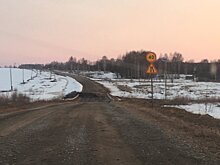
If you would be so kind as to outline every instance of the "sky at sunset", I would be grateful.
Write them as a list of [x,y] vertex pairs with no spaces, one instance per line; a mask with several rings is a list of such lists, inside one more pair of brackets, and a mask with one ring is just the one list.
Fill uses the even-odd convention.
[[210,60],[220,59],[220,0],[0,0],[0,66],[13,64],[32,63],[47,63],[53,61],[67,61],[70,56],[74,56],[78,59],[84,57],[89,60],[94,61],[104,56],[116,58],[132,50],[147,50],[154,51],[159,55],[162,53],[179,52],[183,54],[185,60],[195,59],[196,62],[206,58]]

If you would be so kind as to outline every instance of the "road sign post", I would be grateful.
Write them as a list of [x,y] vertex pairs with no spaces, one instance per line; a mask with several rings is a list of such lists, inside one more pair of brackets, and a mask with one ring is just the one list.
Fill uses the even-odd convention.
[[152,105],[152,109],[154,106],[154,96],[153,83],[153,75],[151,73],[151,97]]
[[146,72],[146,73],[151,75],[151,85],[152,101],[152,107],[153,109],[154,97],[153,82],[153,74],[157,74],[158,72],[158,71],[154,65],[154,62],[156,62],[157,58],[155,53],[151,52],[149,52],[148,54],[147,52],[146,59],[150,64],[147,69]]

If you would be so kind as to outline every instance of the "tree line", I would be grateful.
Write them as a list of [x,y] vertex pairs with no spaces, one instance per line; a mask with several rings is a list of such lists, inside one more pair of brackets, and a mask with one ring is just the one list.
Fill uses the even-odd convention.
[[[149,51],[131,51],[126,53],[122,56],[117,58],[118,59],[110,58],[104,56],[100,59],[94,62],[92,62],[83,58],[77,60],[76,58],[71,56],[66,62],[60,62],[54,61],[48,64],[43,65],[39,64],[28,64],[20,65],[19,68],[37,69],[58,70],[79,73],[82,71],[98,71],[111,72],[115,73],[118,77],[134,79],[148,78],[151,76],[146,73],[146,69],[149,64],[146,59],[146,55]],[[168,54],[161,54],[155,64],[158,70],[158,74],[154,77],[163,79],[164,77],[173,79],[174,78],[178,78],[182,74],[191,75],[191,79],[192,78],[199,81],[220,81],[220,59],[218,60],[209,62],[207,59],[201,60],[203,61],[195,63],[193,60],[185,61],[184,60],[183,54],[176,52]]]

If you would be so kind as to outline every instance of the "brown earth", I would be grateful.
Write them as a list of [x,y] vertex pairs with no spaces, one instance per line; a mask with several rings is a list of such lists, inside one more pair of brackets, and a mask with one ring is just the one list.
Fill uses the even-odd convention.
[[0,164],[6,165],[7,164],[72,164],[76,165],[87,164],[108,164],[112,165],[123,164],[128,165],[151,164],[176,164],[180,165],[203,164],[220,164],[220,122],[208,116],[195,115],[182,110],[171,108],[161,108],[161,102],[156,101],[153,110],[149,101],[138,99],[122,99],[121,101],[108,95],[108,90],[102,86],[84,77],[74,76],[84,86],[84,90],[77,100],[67,102],[51,103],[48,105],[40,105],[39,108],[26,107],[9,113],[4,113],[0,114]]

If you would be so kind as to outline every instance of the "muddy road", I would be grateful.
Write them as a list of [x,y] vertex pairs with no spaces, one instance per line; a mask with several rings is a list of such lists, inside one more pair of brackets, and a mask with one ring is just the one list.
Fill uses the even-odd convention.
[[127,165],[156,164],[176,164],[180,165],[203,164],[220,164],[220,136],[219,131],[220,125],[218,120],[215,120],[207,116],[204,118],[181,111],[176,114],[173,109],[163,109],[159,106],[152,109],[147,101],[143,100],[126,99],[120,101],[116,98],[109,97],[107,89],[100,85],[84,77],[73,76],[85,87],[83,91],[76,100],[55,104],[32,110],[25,110],[18,113],[12,113],[0,116],[0,164],[4,165],[9,164],[58,164],[70,164],[79,165],[100,164],[112,165],[123,164]]

